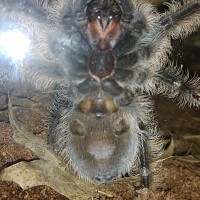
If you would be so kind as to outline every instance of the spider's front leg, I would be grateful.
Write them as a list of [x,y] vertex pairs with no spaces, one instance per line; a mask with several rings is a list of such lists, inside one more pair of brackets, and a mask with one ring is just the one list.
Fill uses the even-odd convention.
[[191,33],[199,26],[200,20],[200,0],[185,0],[181,1],[172,1],[172,3],[170,4],[166,4],[170,7],[168,11],[161,15],[160,22],[161,27],[160,31],[163,32],[173,38],[176,39],[180,37],[184,37]]
[[160,89],[159,89],[161,93],[166,93],[169,97],[174,98],[178,98],[179,102],[181,105],[185,105],[187,103],[191,106],[200,106],[200,77],[195,77],[191,79],[189,79],[189,74],[188,72],[185,76],[181,71],[181,69],[177,69],[171,66],[166,68],[162,71],[159,73],[157,77],[160,85]]

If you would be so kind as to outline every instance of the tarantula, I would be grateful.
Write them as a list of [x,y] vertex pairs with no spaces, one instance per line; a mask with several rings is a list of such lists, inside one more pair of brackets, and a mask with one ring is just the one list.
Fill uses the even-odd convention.
[[[146,1],[142,0],[13,0],[0,0],[0,41],[5,40],[4,33],[17,31],[23,34],[29,41],[24,56],[13,58],[1,41],[0,45],[1,59],[1,82],[18,80],[31,83],[39,89],[44,90],[55,87],[56,89],[48,138],[48,143],[66,163],[71,165],[78,175],[90,181],[99,183],[111,181],[127,173],[140,173],[143,187],[149,189],[157,171],[152,162],[162,151],[159,142],[159,135],[153,113],[153,104],[149,96],[157,94],[165,94],[172,98],[177,98],[180,105],[200,106],[200,78],[196,77],[190,80],[188,74],[184,75],[181,70],[167,59],[172,49],[171,40],[185,37],[197,29],[200,24],[200,0],[172,1],[168,6],[168,10],[164,13],[159,13],[156,8]],[[9,41],[13,36],[9,34]],[[18,49],[23,44],[19,43]],[[14,42],[18,41],[17,37]]]

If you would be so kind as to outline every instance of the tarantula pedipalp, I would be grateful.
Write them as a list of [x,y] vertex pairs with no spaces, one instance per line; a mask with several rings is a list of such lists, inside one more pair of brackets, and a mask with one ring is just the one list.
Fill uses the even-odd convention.
[[154,177],[154,168],[150,161],[158,156],[161,151],[158,141],[156,124],[153,118],[151,102],[148,95],[164,93],[171,97],[178,98],[181,105],[187,103],[191,106],[200,106],[200,78],[189,79],[182,74],[181,70],[169,64],[168,57],[171,51],[171,38],[185,37],[197,28],[200,24],[200,0],[189,0],[181,2],[174,1],[169,5],[169,10],[161,15],[149,2],[138,0],[82,0],[78,1],[66,0],[24,0],[8,1],[0,0],[1,15],[0,20],[0,29],[2,33],[18,30],[28,37],[30,42],[28,50],[22,59],[13,59],[2,43],[1,46],[1,77],[2,83],[8,79],[15,80],[16,77],[25,82],[30,82],[41,90],[57,86],[50,129],[48,135],[49,144],[63,159],[72,166],[79,176],[94,182],[109,182],[127,173],[140,172],[142,179],[142,183],[145,188],[149,188]]

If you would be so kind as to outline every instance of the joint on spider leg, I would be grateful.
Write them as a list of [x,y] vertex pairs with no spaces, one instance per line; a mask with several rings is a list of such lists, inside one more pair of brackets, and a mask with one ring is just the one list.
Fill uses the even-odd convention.
[[140,174],[141,172],[141,176],[143,187],[149,189],[150,185],[150,173],[148,168],[146,167],[144,167],[142,168]]
[[196,101],[198,106],[199,104],[200,106],[200,89],[198,92],[198,89],[193,88],[192,85],[187,85],[187,81],[186,83],[183,83],[180,88],[185,94],[187,97],[188,95],[189,100],[191,98],[195,100],[193,101]]
[[174,75],[172,75],[168,73],[162,72],[163,73],[159,73],[161,74],[156,77],[159,78],[162,82],[171,87],[176,91],[181,89],[180,88],[182,87],[182,80],[181,78]]
[[179,90],[180,89],[182,85],[182,81],[180,77],[175,76],[165,72],[160,73],[157,77],[158,78],[163,82],[171,87],[172,87],[176,90]]
[[177,80],[172,83],[174,84],[172,84],[175,89],[180,89],[182,84],[181,80]]
[[192,96],[195,100],[199,102],[200,105],[200,92],[198,93],[194,92],[193,91]]
[[173,21],[172,16],[168,16],[170,17],[167,17],[161,21],[161,24],[162,30],[166,30],[172,26],[173,25]]
[[146,141],[143,140],[145,139],[141,139],[141,143],[140,158],[140,164],[141,162],[140,166],[141,170],[140,171],[141,179],[143,187],[149,189],[150,185],[150,178],[151,180],[149,166],[148,156],[147,145]]
[[184,76],[181,71],[171,70],[167,69],[167,71],[165,72],[161,72],[157,77],[162,83],[168,87],[168,93],[171,98],[177,98],[177,96],[179,100],[179,104],[183,106],[187,103],[191,106],[199,106],[200,104],[200,88],[199,86],[200,80],[198,77],[194,77],[191,79],[189,79],[189,75],[188,73]]

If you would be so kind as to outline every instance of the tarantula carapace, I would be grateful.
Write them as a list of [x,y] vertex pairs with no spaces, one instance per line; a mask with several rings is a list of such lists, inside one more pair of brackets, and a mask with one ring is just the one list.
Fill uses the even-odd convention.
[[[180,105],[200,106],[200,78],[197,77],[189,80],[188,74],[184,75],[179,67],[174,66],[168,59],[172,48],[170,40],[185,37],[197,29],[200,24],[200,0],[172,1],[168,6],[168,11],[160,14],[149,2],[142,0],[13,0],[0,0],[0,10],[1,78],[1,82],[18,80],[31,83],[39,89],[44,90],[55,87],[56,89],[48,138],[48,143],[66,163],[71,165],[76,173],[87,180],[99,183],[111,181],[127,173],[140,173],[142,182],[144,188],[149,188],[157,171],[156,162],[152,162],[162,151],[159,141],[159,136],[152,111],[153,104],[149,96],[156,94],[165,94],[172,98],[177,98]],[[25,53],[20,57],[14,57],[6,47],[5,35],[9,33],[9,40],[16,36],[11,46],[19,40],[16,32],[21,34],[28,40]],[[21,43],[17,47],[17,53],[23,44]]]

